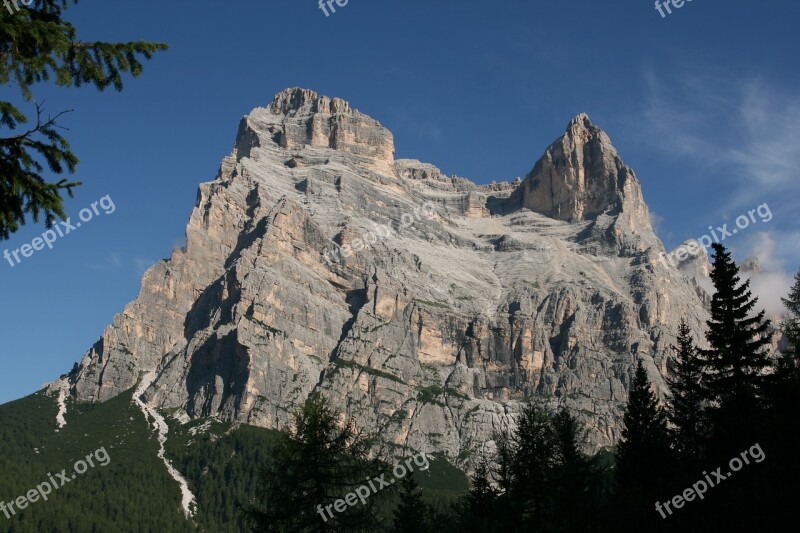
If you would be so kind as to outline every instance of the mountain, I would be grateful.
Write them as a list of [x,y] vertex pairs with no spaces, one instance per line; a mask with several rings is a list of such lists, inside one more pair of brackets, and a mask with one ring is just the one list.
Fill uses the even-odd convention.
[[163,412],[184,423],[208,418],[278,430],[288,425],[292,409],[313,391],[321,391],[365,430],[378,432],[389,445],[441,455],[465,468],[498,429],[511,424],[525,399],[534,395],[549,407],[566,406],[589,428],[586,447],[591,450],[614,444],[620,438],[622,414],[637,358],[641,358],[660,393],[681,317],[697,332],[709,316],[694,283],[679,270],[661,265],[662,243],[654,233],[636,174],[620,158],[607,135],[583,114],[576,116],[520,182],[479,185],[415,160],[395,160],[393,136],[386,128],[341,100],[294,87],[278,93],[267,107],[257,108],[241,120],[233,151],[222,162],[216,180],[202,184],[186,230],[186,245],[144,273],[140,295],[123,310],[70,372],[46,389],[49,394],[60,392],[76,402],[103,403],[138,388],[136,398],[151,419]]

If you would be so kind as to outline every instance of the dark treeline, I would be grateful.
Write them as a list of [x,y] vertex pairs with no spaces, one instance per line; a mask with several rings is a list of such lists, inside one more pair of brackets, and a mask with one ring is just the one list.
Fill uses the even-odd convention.
[[586,456],[581,451],[584,430],[569,412],[550,413],[532,401],[521,411],[515,430],[496,433],[494,454],[478,458],[468,494],[446,505],[423,498],[413,477],[370,499],[367,505],[348,508],[347,513],[323,521],[313,506],[340,498],[380,470],[391,471],[386,462],[367,459],[366,443],[348,425],[342,430],[336,423],[338,416],[320,397],[311,398],[297,416],[297,430],[286,434],[269,468],[260,478],[257,501],[243,512],[252,531],[433,531],[460,530],[468,532],[531,531],[554,532],[686,531],[781,531],[794,521],[793,503],[798,495],[798,409],[800,405],[800,373],[797,354],[800,349],[800,272],[785,303],[789,313],[783,326],[786,344],[777,359],[769,355],[771,325],[749,290],[749,281],[740,280],[739,269],[723,246],[714,244],[712,279],[715,289],[702,350],[693,331],[682,321],[676,340],[668,382],[672,394],[662,403],[653,391],[644,360],[639,360],[631,382],[622,438],[615,451]]

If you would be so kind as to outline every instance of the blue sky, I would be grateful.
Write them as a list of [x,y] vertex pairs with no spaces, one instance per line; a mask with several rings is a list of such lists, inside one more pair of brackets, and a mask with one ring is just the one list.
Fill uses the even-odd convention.
[[[66,12],[84,40],[155,40],[169,44],[122,93],[35,86],[35,95],[52,112],[74,109],[62,122],[81,161],[75,178],[85,182],[65,207],[74,224],[80,211],[108,194],[117,209],[100,215],[14,267],[0,261],[0,289],[3,293],[1,403],[23,396],[70,369],[137,292],[143,270],[184,243],[184,230],[201,182],[213,180],[220,161],[231,150],[239,119],[286,87],[299,86],[346,99],[394,132],[398,158],[416,158],[480,183],[524,176],[574,115],[584,111],[610,135],[625,162],[637,172],[660,235],[669,249],[767,201],[773,215],[771,222],[754,225],[726,241],[740,260],[755,253],[774,274],[758,289],[775,301],[800,263],[800,233],[796,214],[800,205],[800,73],[796,30],[800,4],[782,1],[694,0],[662,19],[651,0],[563,0],[559,2],[415,0],[352,0],[327,18],[315,0],[161,1],[84,0]],[[32,223],[0,245],[0,252],[27,244],[45,229]],[[14,87],[1,87],[0,100],[20,101]]]

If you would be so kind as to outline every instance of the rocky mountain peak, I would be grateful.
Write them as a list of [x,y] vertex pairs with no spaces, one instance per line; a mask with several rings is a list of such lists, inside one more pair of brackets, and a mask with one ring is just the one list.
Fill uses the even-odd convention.
[[588,114],[584,113],[580,113],[573,118],[572,118],[567,127],[566,133],[576,132],[576,130],[587,131],[594,129],[600,131],[602,131],[593,124],[589,118]]
[[511,424],[528,396],[539,396],[552,408],[568,407],[590,428],[586,445],[595,449],[618,441],[626,393],[637,359],[644,358],[659,390],[681,316],[699,331],[707,314],[693,284],[678,270],[657,269],[657,252],[664,248],[652,230],[637,178],[617,155],[606,135],[583,115],[574,118],[523,181],[478,185],[413,159],[394,160],[393,135],[379,123],[340,100],[295,87],[278,93],[270,105],[255,109],[241,121],[234,151],[223,160],[216,180],[202,184],[186,230],[187,244],[145,272],[140,293],[113,321],[64,381],[75,399],[104,402],[139,385],[145,405],[178,413],[181,419],[209,417],[273,428],[286,427],[293,408],[314,392],[322,392],[366,430],[378,432],[391,445],[444,454],[457,462],[480,454],[476,444],[490,442],[495,429]]
[[758,257],[753,256],[747,258],[741,263],[740,268],[740,272],[747,274],[756,274],[762,272],[762,268],[759,261]]
[[511,208],[526,208],[552,218],[569,222],[592,220],[603,214],[616,215],[626,211],[635,223],[652,231],[647,210],[642,198],[640,183],[632,170],[622,162],[609,137],[603,130],[592,123],[587,114],[581,112],[568,123],[565,133],[551,144],[511,198]]
[[341,161],[343,157],[357,157],[360,164],[375,171],[388,174],[394,173],[394,144],[392,134],[377,121],[352,108],[346,101],[321,95],[311,90],[299,88],[290,88],[277,93],[271,103],[265,108],[257,108],[242,120],[236,142],[237,158],[250,157],[254,148],[272,146],[279,149],[293,151],[308,150],[307,159],[294,159],[287,163],[290,167],[319,159],[328,161],[337,160]]
[[336,114],[351,113],[352,110],[348,102],[339,98],[332,98],[321,95],[312,90],[297,87],[286,89],[276,94],[269,108],[273,113],[283,115],[298,114],[310,114],[317,113]]

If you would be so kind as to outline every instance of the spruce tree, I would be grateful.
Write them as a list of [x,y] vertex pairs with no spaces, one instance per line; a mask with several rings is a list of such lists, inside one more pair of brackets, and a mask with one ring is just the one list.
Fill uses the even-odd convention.
[[[590,460],[580,449],[581,430],[578,421],[565,408],[552,417],[551,421],[557,445],[556,462],[553,473],[552,488],[555,495],[553,516],[551,520],[551,529],[562,531],[584,531],[591,530],[598,511],[597,500],[599,481],[595,479]],[[579,508],[581,512],[574,512]]]
[[[531,402],[525,405],[517,420],[516,428],[511,432],[505,429],[494,435],[496,450],[493,470],[485,460],[477,466],[470,492],[463,505],[463,528],[467,531],[504,531],[533,530],[552,531],[591,530],[596,526],[590,522],[593,512],[599,512],[600,481],[595,473],[592,463],[580,450],[581,430],[577,420],[564,409],[553,416],[537,404]],[[497,489],[491,483],[497,480]]]
[[476,467],[475,473],[471,477],[471,485],[463,514],[463,529],[467,531],[482,532],[491,531],[496,512],[496,502],[498,494],[491,481],[491,470],[487,459],[483,457]]
[[797,452],[800,447],[800,369],[798,369],[798,359],[800,352],[800,271],[795,276],[795,282],[786,298],[781,299],[789,312],[784,316],[783,331],[785,342],[779,357],[775,373],[771,376],[766,417],[766,436],[759,435],[759,441],[770,454],[770,462],[764,462],[763,466],[766,470],[763,474],[761,486],[755,488],[764,503],[765,515],[776,525],[772,528],[778,530],[777,524],[790,523],[793,519],[797,488],[797,480],[800,476],[800,459]]
[[294,415],[294,428],[283,432],[271,455],[272,459],[261,472],[258,500],[245,510],[245,520],[251,531],[337,531],[370,530],[379,526],[375,505],[377,501],[389,493],[388,489],[369,496],[365,504],[347,505],[344,511],[338,512],[331,505],[386,470],[385,464],[369,457],[371,442],[357,432],[351,420],[340,426],[338,413],[323,396],[314,393]]
[[513,447],[511,501],[513,505],[518,506],[523,522],[530,526],[534,526],[547,520],[552,513],[554,496],[552,489],[553,470],[557,460],[558,441],[549,416],[542,408],[530,402],[524,408],[518,420],[516,430],[512,438]]
[[669,420],[674,427],[671,432],[673,447],[680,457],[692,465],[697,464],[701,458],[705,435],[704,410],[704,396],[702,366],[691,333],[691,329],[682,319],[678,331],[676,354],[674,361],[674,376],[666,378],[672,394],[669,401],[667,413]]
[[393,531],[400,533],[420,533],[428,529],[427,508],[419,493],[418,486],[410,472],[401,480],[400,487],[399,503],[394,512],[394,524]]
[[795,283],[791,288],[788,297],[781,299],[788,312],[784,317],[783,332],[786,342],[785,347],[778,360],[777,370],[778,378],[784,381],[796,383],[800,382],[800,342],[800,270],[794,276]]
[[741,447],[751,445],[764,421],[762,405],[766,401],[769,369],[772,363],[765,350],[771,341],[769,333],[770,322],[764,319],[765,311],[753,313],[758,300],[750,293],[749,280],[742,282],[739,276],[739,269],[723,245],[714,244],[713,267],[711,277],[715,290],[711,304],[711,318],[707,323],[706,337],[709,348],[699,350],[706,389],[707,408],[710,431],[709,449],[710,457],[715,460],[723,460]]
[[659,405],[656,395],[652,390],[647,373],[640,358],[631,385],[628,402],[623,419],[622,439],[618,447],[617,457],[618,473],[626,482],[639,483],[651,477],[650,468],[653,464],[664,460],[664,452],[668,441],[667,418],[664,409]]
[[672,459],[668,445],[668,434],[666,414],[652,391],[647,373],[640,358],[630,389],[628,402],[623,419],[622,439],[618,446],[616,457],[618,504],[620,508],[620,519],[625,521],[618,527],[627,527],[632,524],[639,526],[657,524],[660,519],[652,510],[654,502],[669,495],[670,485],[667,480],[667,475],[671,467]]
[[[488,465],[478,466],[466,507],[467,531],[498,531],[540,529],[549,531],[570,530],[582,530],[589,527],[587,518],[596,507],[595,495],[599,488],[599,483],[595,481],[590,460],[580,451],[580,431],[578,421],[564,409],[554,416],[532,402],[525,406],[517,420],[517,426],[511,434],[505,430],[495,435],[496,453],[494,474],[499,490],[495,491],[491,484]],[[587,514],[575,514],[575,508],[582,508]],[[486,517],[479,521],[478,516]]]
[[[78,87],[89,84],[100,90],[112,87],[119,91],[123,88],[123,73],[137,77],[143,70],[141,59],[150,59],[155,52],[166,49],[166,44],[140,41],[121,43],[79,41],[75,27],[63,18],[63,13],[70,5],[70,0],[33,0],[31,5],[14,10],[9,1],[0,11],[0,85],[16,85],[24,102],[33,101],[33,85],[52,80],[60,87]],[[8,136],[0,136],[0,240],[5,240],[25,222],[26,216],[31,216],[36,223],[43,214],[47,227],[51,227],[57,218],[66,218],[62,205],[62,193],[72,194],[72,189],[81,184],[64,179],[49,183],[43,174],[46,169],[55,174],[74,173],[78,160],[65,137],[60,133],[58,121],[64,113],[48,116],[38,103],[34,104],[36,115],[30,127],[28,117],[9,101],[0,101],[0,127],[10,130]]]
[[770,322],[764,319],[765,310],[752,314],[758,299],[751,295],[749,279],[741,283],[739,269],[723,245],[716,243],[712,245],[714,252],[711,278],[716,292],[712,297],[711,308],[711,319],[707,322],[708,330],[706,334],[709,350],[699,349],[704,370],[704,378],[708,386],[708,399],[720,405],[731,402],[740,405],[749,398],[756,398],[761,391],[764,379],[762,374],[771,364],[764,348],[770,344],[769,328]]

